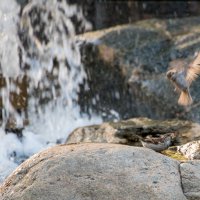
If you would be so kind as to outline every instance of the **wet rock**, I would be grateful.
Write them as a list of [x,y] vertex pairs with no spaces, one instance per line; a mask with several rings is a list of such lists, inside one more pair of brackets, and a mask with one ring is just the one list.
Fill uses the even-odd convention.
[[200,125],[189,121],[175,120],[177,119],[171,120],[154,120],[146,118],[132,118],[132,119],[115,122],[111,122],[103,123],[99,125],[87,126],[75,129],[69,136],[66,141],[67,144],[83,142],[111,143],[128,144],[126,145],[142,146],[138,138],[143,137],[150,135],[154,136],[158,135],[162,135],[166,133],[176,133],[177,135],[175,143],[180,145],[199,137],[200,135]]
[[193,141],[185,144],[178,147],[178,151],[182,153],[183,155],[189,159],[193,160],[194,159],[200,159],[200,140],[196,141]]
[[190,200],[199,200],[200,198],[199,186],[200,184],[200,173],[199,175],[200,167],[200,161],[189,161],[185,163],[181,163],[180,166],[181,177],[183,190],[186,197]]
[[[191,119],[196,121],[200,121],[199,113],[200,105],[198,102],[200,98],[200,93],[198,87],[200,79],[193,83],[191,89],[191,94],[194,100],[194,104],[190,107],[184,108],[177,104],[178,96],[170,82],[166,79],[165,74],[170,62],[177,59],[192,59],[199,47],[200,27],[200,17],[192,17],[194,18],[162,20],[154,19],[141,21],[134,24],[113,27],[105,30],[87,33],[79,36],[78,39],[87,42],[82,45],[82,58],[88,78],[81,87],[79,98],[79,104],[81,105],[82,111],[90,113],[92,111],[104,116],[107,119],[117,118],[112,112],[118,113],[118,118],[126,118],[142,116],[157,119],[175,118],[187,119]],[[187,28],[184,24],[188,24]]]
[[151,150],[137,147],[132,147],[124,145],[108,144],[81,144],[77,145],[61,145],[51,148],[33,156],[22,164],[8,177],[0,188],[1,200],[8,200],[21,199],[19,200],[32,199],[37,200],[41,199],[46,200],[53,200],[57,199],[61,200],[68,199],[72,200],[97,199],[128,199],[148,199],[157,200],[161,199],[172,200],[170,199],[182,200],[186,199],[182,191],[179,170],[179,162],[166,157]]

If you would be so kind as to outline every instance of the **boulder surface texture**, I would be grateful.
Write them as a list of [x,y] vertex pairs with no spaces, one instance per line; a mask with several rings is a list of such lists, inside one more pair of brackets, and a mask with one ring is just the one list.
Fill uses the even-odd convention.
[[148,200],[158,200],[162,199],[169,200],[184,200],[186,198],[182,190],[179,169],[179,162],[157,153],[151,150],[139,147],[133,147],[125,145],[113,144],[104,144],[84,143],[86,144],[62,145],[56,146],[34,155],[18,167],[5,181],[0,188],[1,196],[1,200],[14,200],[18,199],[23,200],[80,200],[92,199],[99,200],[105,199],[110,200],[133,199]]

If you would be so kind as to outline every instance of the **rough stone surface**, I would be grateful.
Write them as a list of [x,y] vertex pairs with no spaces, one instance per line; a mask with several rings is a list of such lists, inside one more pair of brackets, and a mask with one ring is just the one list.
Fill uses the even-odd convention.
[[186,195],[187,199],[192,200],[199,200],[200,198],[200,172],[199,174],[200,168],[200,161],[189,161],[185,163],[181,163],[180,168],[182,183],[183,190],[185,195]]
[[196,123],[193,123],[189,121],[175,120],[177,119],[171,120],[154,120],[146,118],[132,118],[132,119],[115,122],[111,122],[103,123],[99,125],[87,126],[75,129],[69,136],[66,141],[67,144],[83,142],[111,143],[117,143],[137,146],[141,146],[141,143],[139,142],[139,138],[147,135],[151,135],[153,136],[158,134],[159,135],[167,133],[176,132],[178,136],[176,139],[176,144],[179,145],[184,144],[197,138],[200,137],[200,125]]
[[8,177],[0,188],[1,196],[1,200],[14,200],[18,199],[23,200],[57,200],[55,199],[64,200],[106,199],[110,200],[113,199],[118,200],[125,199],[129,200],[134,199],[146,200],[147,199],[158,200],[163,199],[168,200],[182,200],[186,199],[182,191],[180,180],[179,167],[179,162],[150,150],[144,148],[113,144],[79,144],[75,145],[61,145],[46,150],[33,156],[22,164]]
[[200,159],[200,140],[196,141],[193,141],[185,144],[178,147],[178,151],[182,153],[183,155],[189,159],[193,160],[194,159]]

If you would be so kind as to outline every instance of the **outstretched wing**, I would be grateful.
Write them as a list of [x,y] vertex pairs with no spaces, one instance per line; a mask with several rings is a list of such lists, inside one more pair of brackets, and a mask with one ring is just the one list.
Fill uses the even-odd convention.
[[186,81],[187,81],[189,85],[198,77],[199,74],[200,76],[200,53],[198,53],[197,57],[195,59],[189,66],[187,70],[186,77]]

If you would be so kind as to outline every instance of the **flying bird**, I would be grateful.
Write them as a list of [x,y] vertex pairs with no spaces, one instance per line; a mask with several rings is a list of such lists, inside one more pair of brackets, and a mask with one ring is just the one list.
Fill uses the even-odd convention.
[[198,54],[194,60],[194,61],[189,63],[188,61],[182,59],[178,59],[171,62],[170,65],[169,69],[166,74],[168,79],[172,82],[175,87],[175,90],[179,92],[180,94],[180,96],[178,102],[179,105],[186,106],[191,105],[193,101],[191,96],[190,93],[190,86],[193,81],[200,75],[200,53],[198,53]]

